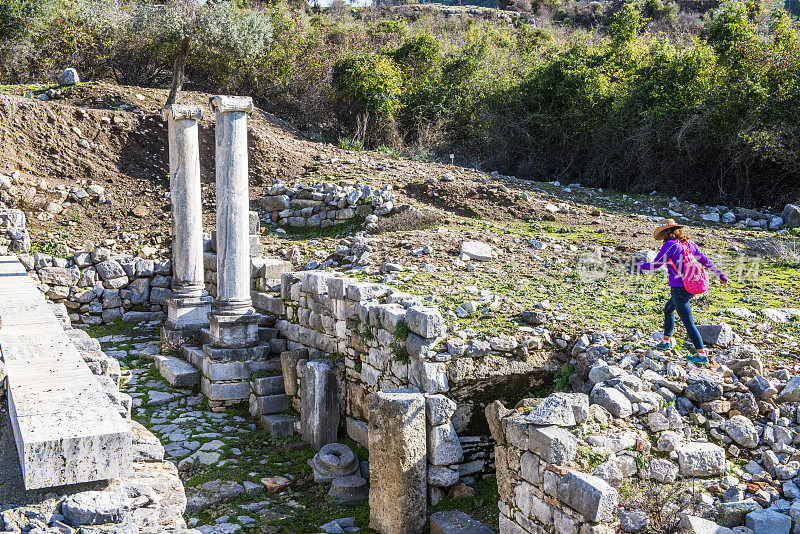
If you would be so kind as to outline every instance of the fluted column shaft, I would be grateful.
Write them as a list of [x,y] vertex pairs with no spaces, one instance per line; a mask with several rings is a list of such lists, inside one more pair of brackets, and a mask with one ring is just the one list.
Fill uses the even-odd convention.
[[249,201],[248,170],[247,114],[253,110],[252,98],[246,97],[216,96],[211,99],[212,107],[215,111],[216,164],[217,228],[217,296],[211,311],[217,315],[238,315],[251,311],[250,282]]
[[173,274],[172,285],[173,295],[177,298],[198,297],[206,295],[204,284],[202,211],[198,128],[198,121],[202,116],[202,108],[198,105],[171,105],[164,109],[168,124],[170,172],[170,190],[172,213],[172,266]]

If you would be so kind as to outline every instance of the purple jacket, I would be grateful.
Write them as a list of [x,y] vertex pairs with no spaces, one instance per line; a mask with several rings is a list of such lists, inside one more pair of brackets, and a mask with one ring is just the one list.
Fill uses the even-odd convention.
[[[667,264],[670,287],[683,287],[683,282],[676,271],[667,263],[670,258],[682,273],[684,264],[683,249],[679,240],[669,240],[664,243],[653,262],[639,262],[637,265],[640,270],[656,270]],[[721,271],[699,248],[693,241],[689,240],[686,244],[692,254],[698,261],[702,265],[706,268],[717,274],[722,282],[728,282],[727,278]]]

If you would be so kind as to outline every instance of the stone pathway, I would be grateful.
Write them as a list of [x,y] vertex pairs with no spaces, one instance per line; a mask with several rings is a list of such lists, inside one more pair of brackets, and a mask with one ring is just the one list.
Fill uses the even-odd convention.
[[[215,413],[209,409],[199,390],[172,388],[157,372],[152,357],[159,352],[158,330],[137,327],[134,331],[102,336],[98,338],[107,354],[120,360],[124,370],[122,390],[133,398],[132,416],[159,437],[165,449],[165,458],[177,465],[186,488],[188,503],[186,515],[187,524],[205,533],[231,534],[235,533],[324,532],[331,531],[358,532],[368,523],[368,506],[364,503],[349,507],[326,500],[328,486],[314,484],[311,467],[307,464],[315,451],[296,442],[300,436],[276,440],[260,429],[244,408]],[[329,523],[341,519],[350,521],[339,521],[345,528],[337,528]]]

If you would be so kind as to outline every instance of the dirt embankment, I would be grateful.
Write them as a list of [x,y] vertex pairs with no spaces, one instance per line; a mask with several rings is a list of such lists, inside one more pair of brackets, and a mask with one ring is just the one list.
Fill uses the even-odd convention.
[[[56,233],[59,241],[77,245],[109,239],[132,241],[124,235],[136,234],[133,245],[169,245],[169,171],[166,123],[160,113],[167,91],[96,83],[60,89],[53,99],[41,100],[11,93],[0,96],[0,175],[19,170],[24,183],[17,186],[9,204],[27,211],[28,225],[37,236]],[[249,118],[250,200],[258,199],[274,181],[361,181],[377,186],[391,184],[401,201],[428,205],[456,215],[510,223],[556,220],[562,223],[603,227],[612,236],[632,248],[648,241],[648,222],[626,217],[598,217],[597,211],[582,204],[596,199],[545,192],[536,182],[508,179],[462,167],[397,158],[376,152],[350,151],[302,138],[288,123],[258,109]],[[184,91],[178,100],[182,103],[198,103],[204,107],[204,117],[200,123],[200,143],[204,222],[207,228],[213,227],[215,216],[214,118],[209,105],[210,94]],[[73,193],[94,184],[103,187],[105,203],[94,196],[78,199]],[[567,201],[571,207],[554,214],[546,206]],[[62,208],[47,211],[49,203],[55,203]]]
[[[45,101],[13,95],[0,95],[0,174],[8,174],[17,169],[27,184],[15,203],[27,212],[33,229],[47,229],[74,226],[74,233],[98,238],[105,236],[115,238],[119,232],[136,232],[143,236],[162,235],[166,229],[165,220],[169,210],[169,170],[166,125],[159,111],[165,92],[93,83],[63,91],[61,98]],[[304,174],[315,151],[279,120],[257,110],[249,120],[249,143],[251,196],[258,195],[261,188],[276,179],[291,180]],[[201,166],[204,202],[207,214],[213,213],[214,185],[214,134],[213,115],[208,104],[209,94],[185,93],[180,97],[184,103],[197,102],[204,106],[205,115],[200,126]],[[90,198],[75,200],[68,193],[92,184],[103,186],[107,203]],[[68,204],[48,222],[36,217],[50,201]]]

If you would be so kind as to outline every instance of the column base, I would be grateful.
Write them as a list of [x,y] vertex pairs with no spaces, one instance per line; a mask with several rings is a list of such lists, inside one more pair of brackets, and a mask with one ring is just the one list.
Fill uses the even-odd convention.
[[200,330],[209,326],[208,316],[213,298],[207,295],[196,297],[170,297],[166,299],[167,311],[167,320],[161,330],[160,338],[163,351],[178,350],[185,344],[194,344],[198,342]]
[[248,312],[240,315],[217,315],[209,312],[208,317],[210,324],[210,330],[213,346],[221,348],[243,348],[255,346],[259,341],[258,326],[262,315],[255,313],[251,308]]
[[175,330],[194,329],[194,330],[205,327],[209,325],[208,315],[211,310],[213,299],[210,295],[205,295],[196,297],[170,297],[166,299],[167,309],[167,319],[166,324],[167,328]]

